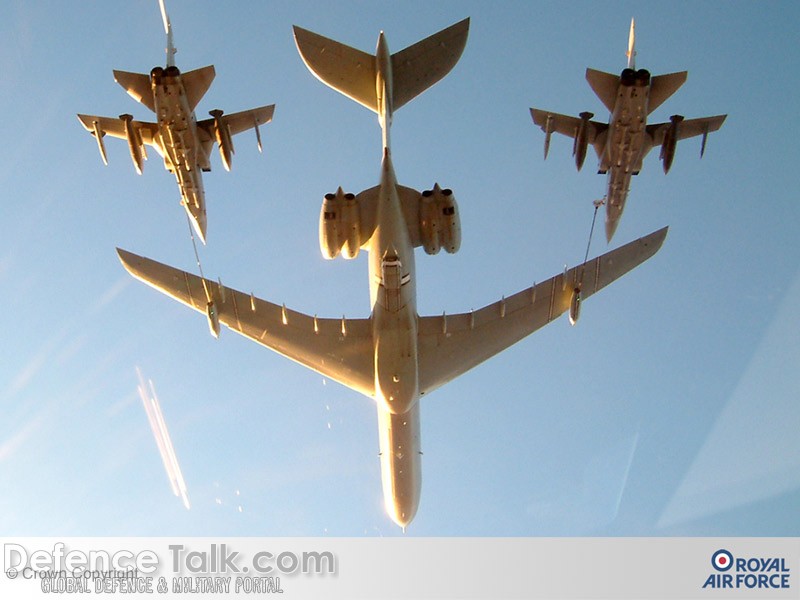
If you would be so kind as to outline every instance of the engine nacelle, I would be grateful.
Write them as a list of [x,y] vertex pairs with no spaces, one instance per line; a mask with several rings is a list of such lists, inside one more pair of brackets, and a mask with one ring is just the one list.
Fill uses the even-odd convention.
[[587,112],[583,112],[579,115],[581,119],[574,140],[573,153],[578,171],[580,171],[585,161],[588,145],[588,140],[589,120],[594,117],[593,113]]
[[221,160],[226,171],[231,171],[231,164],[232,156],[235,152],[229,126],[222,121],[223,111],[218,109],[208,112],[214,119],[214,126],[215,136],[219,149]]
[[448,253],[455,253],[460,249],[461,237],[460,220],[456,200],[451,188],[441,189],[437,182],[432,190],[423,191],[420,201],[420,236],[423,247],[427,254],[436,255],[442,247]]
[[668,128],[661,146],[661,152],[660,157],[662,161],[665,174],[669,171],[672,165],[676,149],[678,139],[680,123],[685,119],[680,115],[674,115],[670,117],[671,124]]
[[649,71],[645,69],[639,69],[635,75],[636,85],[640,87],[645,87],[650,85],[651,79],[651,75]]
[[138,174],[142,174],[143,168],[143,161],[145,156],[142,141],[138,131],[132,124],[133,118],[131,114],[123,114],[118,117],[123,121],[131,158]]
[[321,252],[326,259],[334,259],[340,252],[345,259],[354,259],[359,253],[361,243],[359,206],[355,196],[351,193],[344,193],[340,186],[336,193],[329,193],[325,195],[322,205],[320,216],[319,236]]

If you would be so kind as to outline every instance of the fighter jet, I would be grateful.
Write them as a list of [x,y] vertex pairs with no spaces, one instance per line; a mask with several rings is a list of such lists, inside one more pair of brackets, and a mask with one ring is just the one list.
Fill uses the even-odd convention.
[[664,173],[668,172],[673,162],[677,141],[699,135],[703,136],[700,155],[704,154],[708,134],[720,128],[727,115],[686,120],[680,115],[671,115],[669,123],[647,125],[647,117],[682,86],[688,76],[686,71],[652,77],[646,69],[635,70],[635,23],[632,19],[629,34],[627,66],[619,76],[591,69],[586,69],[586,80],[611,114],[608,125],[592,120],[594,114],[582,111],[578,118],[531,108],[532,120],[545,131],[544,154],[546,160],[548,154],[551,134],[555,132],[574,138],[573,153],[579,171],[584,163],[588,144],[592,144],[599,158],[598,174],[608,174],[605,229],[608,242],[613,237],[626,202],[632,175],[637,175],[642,167],[643,159],[653,147],[660,146]]
[[379,37],[375,56],[295,26],[295,42],[306,65],[321,81],[378,114],[383,140],[380,184],[356,195],[339,190],[325,195],[320,213],[319,242],[324,258],[355,258],[363,247],[368,253],[371,314],[368,318],[336,319],[309,316],[123,250],[117,250],[124,266],[133,276],[207,316],[212,334],[218,335],[221,324],[321,374],[373,399],[377,406],[382,483],[386,509],[391,519],[404,529],[417,513],[421,487],[420,398],[508,347],[567,311],[577,320],[580,302],[655,254],[667,234],[665,228],[476,311],[448,315],[418,316],[416,297],[415,247],[422,246],[427,254],[458,251],[461,239],[459,212],[453,192],[436,184],[422,192],[398,184],[393,167],[390,136],[392,113],[444,77],[456,64],[466,44],[469,22],[467,18],[393,55],[383,33]]
[[210,153],[216,140],[224,167],[229,172],[234,151],[232,135],[255,127],[258,149],[262,148],[259,126],[271,122],[275,104],[228,115],[219,110],[209,111],[212,118],[196,121],[195,108],[210,86],[215,76],[213,64],[184,74],[175,66],[172,28],[162,0],[159,0],[167,39],[166,68],[155,66],[148,75],[114,70],[115,80],[136,100],[157,114],[157,122],[137,121],[129,113],[113,118],[79,114],[78,119],[95,138],[104,164],[108,163],[103,137],[107,135],[127,140],[132,160],[137,173],[142,174],[143,162],[147,157],[145,146],[151,146],[163,158],[165,168],[176,176],[181,195],[181,201],[198,236],[205,244],[207,225],[206,208],[202,172],[210,170]]

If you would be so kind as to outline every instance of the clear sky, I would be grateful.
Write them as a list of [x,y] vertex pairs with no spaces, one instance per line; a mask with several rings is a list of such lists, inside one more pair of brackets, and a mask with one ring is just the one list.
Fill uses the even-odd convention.
[[[208,203],[208,246],[200,250],[205,273],[230,286],[314,315],[365,317],[369,312],[366,259],[324,261],[317,245],[321,197],[339,186],[355,193],[378,183],[381,135],[375,115],[315,80],[297,54],[290,27],[295,24],[371,52],[382,29],[395,52],[465,17],[472,17],[467,49],[450,75],[394,115],[393,150],[398,181],[421,191],[437,182],[456,191],[464,240],[458,255],[417,256],[419,305],[425,315],[476,309],[582,261],[595,200],[605,192],[593,153],[576,173],[569,139],[554,136],[548,161],[543,160],[544,133],[531,122],[529,106],[575,115],[589,109],[602,122],[608,115],[583,78],[586,67],[617,73],[624,67],[629,21],[637,19],[637,65],[656,74],[689,70],[688,82],[650,117],[730,115],[721,131],[711,135],[702,162],[699,138],[681,142],[667,177],[653,151],[633,187],[612,248],[669,224],[665,246],[655,257],[585,303],[576,328],[564,317],[422,400],[423,489],[419,512],[406,535],[800,535],[800,316],[797,85],[800,6],[797,2],[614,3],[502,2],[236,2],[236,13],[211,0],[168,1],[182,71],[215,64],[217,79],[197,109],[199,119],[216,107],[232,112],[276,102],[275,121],[261,129],[265,152],[259,156],[252,131],[236,137],[232,173],[224,172],[216,150],[204,179]],[[103,167],[94,142],[74,114],[153,116],[113,81],[112,68],[145,73],[164,62],[165,38],[156,2],[6,1],[0,25],[0,109],[5,143],[0,146],[0,285],[4,300],[0,362],[0,533],[7,535],[401,535],[383,511],[374,402],[226,330],[214,341],[203,317],[130,278],[116,258],[117,246],[190,271],[196,267],[175,180],[152,151],[143,176],[136,176],[124,141],[106,138],[110,166]],[[188,489],[191,511],[172,495],[137,389],[136,366],[154,382]],[[600,227],[591,255],[607,251]]]

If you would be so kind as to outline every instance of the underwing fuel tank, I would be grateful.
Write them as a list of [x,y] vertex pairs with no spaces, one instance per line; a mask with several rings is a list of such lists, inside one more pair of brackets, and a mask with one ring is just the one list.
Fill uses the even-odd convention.
[[137,173],[141,175],[143,170],[143,161],[144,157],[143,148],[143,144],[138,132],[132,123],[134,117],[129,114],[123,114],[118,117],[124,122],[124,128],[132,160]]
[[684,118],[682,115],[672,115],[670,118],[670,124],[665,135],[661,148],[661,157],[664,173],[668,173],[672,165],[676,149],[678,138],[680,125]]
[[595,116],[590,112],[582,112],[580,115],[580,124],[574,139],[573,154],[578,172],[580,171],[585,161],[587,151],[589,134],[588,132],[589,126],[589,121]]
[[232,154],[235,153],[232,141],[232,137],[228,125],[222,121],[223,111],[218,109],[208,112],[214,119],[214,128],[216,140],[218,144],[221,160],[226,171],[231,171]]

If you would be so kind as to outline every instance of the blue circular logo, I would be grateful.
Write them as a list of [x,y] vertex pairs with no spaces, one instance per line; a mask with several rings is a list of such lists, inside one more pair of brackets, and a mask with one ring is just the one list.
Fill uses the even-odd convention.
[[731,553],[723,548],[713,553],[711,561],[714,568],[719,571],[728,571],[732,566],[734,561]]

